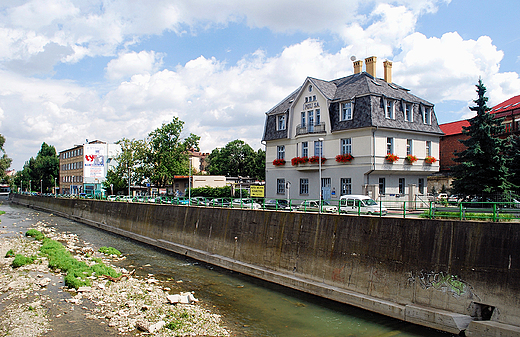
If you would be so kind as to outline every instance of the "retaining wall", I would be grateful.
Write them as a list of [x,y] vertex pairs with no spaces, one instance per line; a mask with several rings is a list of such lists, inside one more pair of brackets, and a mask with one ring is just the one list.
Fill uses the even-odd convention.
[[454,333],[464,331],[467,336],[520,336],[520,225],[512,223],[473,222],[384,217],[372,217],[231,209],[114,202],[14,195],[13,202],[42,209],[184,255],[232,270],[406,321]]

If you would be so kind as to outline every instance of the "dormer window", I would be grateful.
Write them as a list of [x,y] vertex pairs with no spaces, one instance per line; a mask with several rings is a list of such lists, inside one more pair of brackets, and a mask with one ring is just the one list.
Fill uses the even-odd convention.
[[413,122],[413,107],[411,103],[405,103],[404,106],[404,117],[405,121],[409,122]]
[[309,85],[308,90],[310,92],[312,92],[313,88],[312,85]]
[[352,120],[352,102],[342,103],[341,117],[341,121]]
[[422,107],[422,113],[423,123],[426,124],[431,125],[431,108],[429,107],[424,107],[426,106]]
[[395,119],[394,108],[395,105],[393,100],[390,99],[386,99],[385,110],[385,117],[388,119]]
[[277,116],[277,130],[284,130],[286,129],[286,125],[285,114],[282,114]]

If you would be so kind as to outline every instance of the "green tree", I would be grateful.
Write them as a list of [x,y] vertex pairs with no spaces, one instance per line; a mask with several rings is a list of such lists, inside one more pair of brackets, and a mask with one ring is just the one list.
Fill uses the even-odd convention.
[[107,180],[104,186],[107,191],[110,191],[110,184],[114,184],[114,191],[121,191],[123,185],[127,188],[129,188],[129,184],[141,184],[146,174],[145,162],[148,152],[148,146],[144,140],[140,140],[123,138],[115,143],[121,145],[121,152],[116,158],[118,165],[116,169],[110,172],[110,175],[107,174]]
[[184,122],[174,116],[172,122],[168,123],[163,123],[161,127],[153,131],[149,135],[148,140],[149,148],[146,161],[147,167],[147,176],[152,183],[159,187],[163,187],[173,183],[175,175],[187,175],[189,171],[189,161],[188,150],[192,149],[199,150],[198,143],[201,137],[191,134],[183,140],[181,136],[184,124]]
[[520,165],[517,164],[520,163],[520,137],[515,135],[515,136],[511,137],[511,145],[510,152],[508,156],[510,160],[509,162],[510,182],[513,186],[512,188],[516,191],[517,195],[520,194]]
[[123,175],[117,172],[117,168],[116,170],[110,169],[107,173],[106,179],[103,183],[103,187],[106,189],[107,193],[118,195],[116,194],[123,194],[127,190],[128,186],[127,180],[123,178]]
[[236,140],[229,142],[223,149],[215,148],[208,157],[209,164],[208,166],[208,170],[212,175],[237,176],[243,176],[254,177],[258,179],[265,179],[265,153],[262,149],[256,152],[247,144],[241,140]]
[[11,166],[12,159],[8,157],[4,149],[4,145],[6,140],[4,136],[0,134],[0,155],[1,153],[0,162],[0,179],[2,183],[6,183],[8,181],[6,173],[7,169]]
[[463,134],[470,138],[461,141],[467,148],[456,155],[455,161],[459,163],[454,169],[454,178],[453,187],[454,193],[469,196],[481,196],[485,198],[492,198],[496,196],[505,196],[512,186],[509,181],[508,158],[504,154],[509,153],[509,141],[496,136],[503,132],[502,119],[496,118],[490,114],[487,105],[486,89],[480,78],[477,87],[478,98],[474,101],[477,105],[469,108],[478,114],[470,120],[470,127],[463,127]]
[[59,173],[59,159],[55,147],[49,145],[43,142],[40,150],[35,158],[31,157],[24,165],[22,171],[18,172],[15,178],[15,184],[20,187],[23,180],[24,190],[29,190],[29,185],[33,191],[52,192],[55,184],[55,178],[58,179]]

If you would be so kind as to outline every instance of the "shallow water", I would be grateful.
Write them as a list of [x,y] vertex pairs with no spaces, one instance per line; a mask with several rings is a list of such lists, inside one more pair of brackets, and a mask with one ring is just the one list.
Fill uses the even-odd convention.
[[[229,329],[237,336],[307,336],[312,337],[339,336],[420,337],[455,336],[450,334],[425,328],[376,314],[350,306],[327,300],[208,265],[75,222],[46,213],[15,205],[4,203],[0,209],[6,211],[0,218],[7,229],[25,232],[27,228],[39,220],[49,223],[59,231],[77,233],[81,240],[89,242],[96,248],[103,246],[111,246],[121,251],[127,258],[117,264],[129,270],[136,269],[136,275],[146,276],[152,273],[157,279],[165,281],[175,294],[181,291],[193,291],[204,306],[221,314]],[[86,331],[80,332],[82,324],[77,324],[74,335],[86,336],[97,331],[104,335],[108,335],[107,326],[103,327],[99,322],[92,322],[85,325]],[[70,335],[70,326],[56,323],[51,336]],[[99,332],[95,326],[99,325]]]

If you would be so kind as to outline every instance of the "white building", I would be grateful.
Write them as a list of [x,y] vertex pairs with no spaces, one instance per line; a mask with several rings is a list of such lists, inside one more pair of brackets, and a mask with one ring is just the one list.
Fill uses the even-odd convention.
[[[321,184],[324,200],[334,200],[345,194],[367,194],[376,199],[383,195],[387,199],[426,193],[427,176],[438,171],[439,141],[442,132],[438,126],[433,104],[412,94],[406,89],[391,82],[391,61],[384,62],[384,79],[375,77],[376,57],[365,58],[366,71],[362,72],[362,61],[354,61],[354,75],[329,81],[307,78],[299,88],[267,112],[263,139],[266,145],[266,196],[274,198],[309,199],[318,199],[320,195],[319,179],[321,174]],[[394,162],[387,160],[388,153],[400,158]],[[320,170],[320,151],[323,159]],[[412,161],[406,159],[409,154]]]

